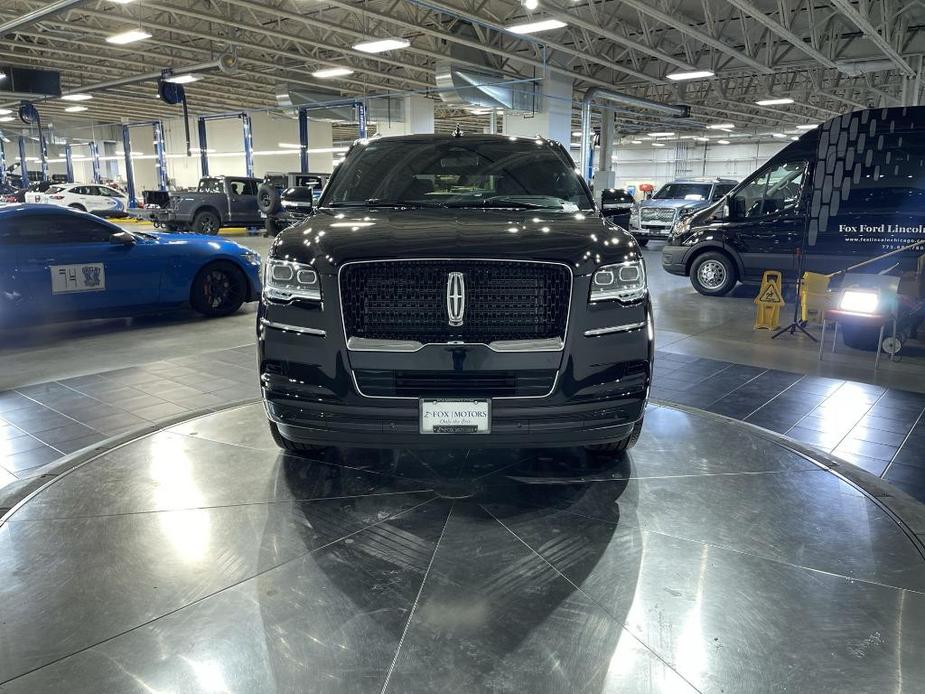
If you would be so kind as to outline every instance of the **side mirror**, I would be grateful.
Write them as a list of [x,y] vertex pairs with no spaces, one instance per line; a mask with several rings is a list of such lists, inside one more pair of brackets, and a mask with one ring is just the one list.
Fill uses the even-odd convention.
[[720,210],[720,219],[731,219],[731,213],[730,200],[728,196],[723,199],[724,200],[723,204]]
[[294,186],[287,189],[281,194],[280,201],[281,206],[288,211],[301,214],[307,214],[311,212],[313,208],[313,188],[306,186]]
[[113,245],[120,245],[129,246],[135,244],[135,237],[130,233],[126,231],[120,231],[112,234],[110,241]]

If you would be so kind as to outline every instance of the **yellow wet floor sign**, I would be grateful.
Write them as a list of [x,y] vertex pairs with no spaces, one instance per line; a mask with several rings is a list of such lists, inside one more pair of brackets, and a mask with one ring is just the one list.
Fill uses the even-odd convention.
[[763,276],[761,287],[758,295],[754,301],[757,307],[754,328],[774,330],[780,327],[780,311],[785,302],[782,297],[782,274],[777,271],[766,271]]

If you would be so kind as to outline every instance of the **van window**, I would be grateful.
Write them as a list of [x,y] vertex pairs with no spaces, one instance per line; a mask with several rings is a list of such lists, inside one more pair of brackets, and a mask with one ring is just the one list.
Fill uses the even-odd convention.
[[798,208],[804,179],[808,162],[804,161],[783,163],[759,173],[757,177],[748,183],[731,199],[731,212],[733,218],[751,218],[793,212]]
[[[878,135],[878,139],[869,142],[866,151],[855,159],[861,163],[844,173],[845,178],[851,177],[851,184],[843,187],[842,202],[836,212],[841,215],[881,213],[892,215],[899,211],[914,210],[918,213],[925,205],[925,177],[922,163],[925,159],[925,144],[922,137],[908,132],[895,132]],[[836,185],[841,185],[841,181],[836,180]]]

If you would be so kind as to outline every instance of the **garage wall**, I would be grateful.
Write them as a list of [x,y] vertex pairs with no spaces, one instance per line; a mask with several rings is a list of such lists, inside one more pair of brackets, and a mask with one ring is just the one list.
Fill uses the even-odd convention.
[[633,185],[638,188],[640,183],[651,183],[657,187],[676,178],[685,177],[721,177],[742,180],[782,149],[788,142],[778,142],[720,145],[712,143],[697,143],[685,141],[679,144],[671,143],[663,148],[655,148],[649,143],[637,146],[617,146],[615,153],[614,169],[618,188]]

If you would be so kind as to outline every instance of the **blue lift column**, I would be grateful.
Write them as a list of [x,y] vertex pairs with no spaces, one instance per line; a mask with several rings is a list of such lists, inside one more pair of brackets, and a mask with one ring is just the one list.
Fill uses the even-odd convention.
[[298,116],[300,151],[300,171],[306,174],[309,170],[309,158],[308,154],[309,140],[309,122],[307,109],[301,107],[298,112]]
[[43,129],[39,125],[39,141],[40,157],[42,181],[47,181],[49,177],[48,173],[47,148],[47,141]]
[[21,170],[20,174],[22,187],[26,189],[29,185],[29,179],[26,158],[26,153],[25,140],[24,136],[20,135],[18,141]]
[[129,208],[137,208],[137,202],[133,167],[131,155],[131,140],[130,136],[129,125],[123,125],[122,130],[122,136],[125,161],[126,182],[127,194],[129,202],[128,204]]
[[209,115],[202,115],[198,117],[198,123],[199,145],[201,158],[202,176],[209,176],[207,145],[206,122],[214,120],[222,120],[234,118],[241,118],[243,130],[243,140],[246,176],[254,177],[252,126],[250,115],[244,112],[229,113]]
[[88,144],[90,154],[92,171],[93,183],[101,183],[101,170],[99,154],[99,147],[97,141],[90,141]]
[[74,183],[75,181],[73,163],[73,158],[72,147],[70,143],[65,144],[65,155],[66,173],[67,183]]
[[160,191],[168,191],[168,177],[165,146],[163,121],[153,121],[154,146],[155,150],[158,182]]
[[7,182],[6,159],[5,144],[3,140],[4,139],[0,139],[0,183],[4,184]]

